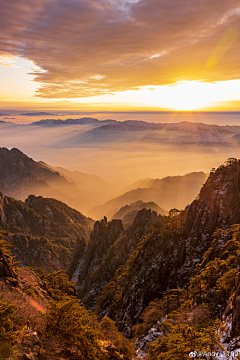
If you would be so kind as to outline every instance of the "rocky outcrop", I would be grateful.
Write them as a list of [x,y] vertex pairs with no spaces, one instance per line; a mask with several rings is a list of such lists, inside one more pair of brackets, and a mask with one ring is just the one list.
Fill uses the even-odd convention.
[[212,233],[217,228],[229,229],[229,226],[234,223],[238,223],[240,219],[240,162],[237,161],[227,167],[221,166],[215,171],[211,173],[207,181],[201,190],[197,199],[193,201],[189,208],[186,224],[186,230],[192,238],[192,245],[197,246],[202,241],[203,237]]
[[9,254],[5,253],[0,249],[0,277],[9,277],[16,278],[18,277],[16,272],[14,271],[13,266],[13,259]]
[[[98,267],[106,255],[110,247],[119,237],[123,232],[123,226],[121,220],[113,220],[110,222],[108,222],[106,217],[101,221],[95,222],[93,230],[90,237],[89,243],[85,246],[82,240],[79,242],[80,258],[76,262],[76,256],[70,266],[70,270],[73,274],[72,279],[76,284],[79,291],[83,299],[86,292],[86,288],[85,287],[87,283],[91,273]],[[79,250],[75,248],[76,253]]]
[[138,244],[142,236],[147,233],[150,225],[154,225],[157,227],[161,227],[163,218],[154,211],[143,209],[137,213],[137,214],[132,225],[128,229],[124,231],[121,220],[113,220],[109,223],[105,217],[100,223],[99,221],[95,223],[91,238],[84,254],[80,259],[74,274],[73,275],[73,279],[77,285],[84,303],[87,307],[92,309],[95,308],[96,302],[101,293],[102,289],[106,286],[113,276],[116,270],[127,261]]
[[240,336],[240,275],[239,273],[238,278],[237,285],[235,293],[233,297],[232,305],[233,309],[232,328],[231,336],[236,337],[236,336]]
[[233,159],[228,164],[222,165],[215,171],[210,173],[210,176],[202,188],[198,197],[191,204],[188,210],[185,229],[186,233],[184,241],[185,243],[185,257],[184,272],[181,268],[178,273],[182,278],[182,285],[186,284],[196,263],[201,261],[205,252],[207,251],[213,239],[213,234],[216,229],[229,230],[232,224],[239,223],[240,219],[240,161]]
[[4,239],[13,245],[12,252],[16,256],[16,260],[22,262],[22,264],[34,267],[41,267],[47,271],[64,269],[65,271],[69,266],[77,237],[85,237],[88,241],[94,221],[86,217],[80,213],[57,200],[53,199],[47,199],[40,196],[38,197],[33,195],[29,196],[25,203],[3,195],[0,192],[0,231],[4,229]]
[[[155,298],[159,298],[168,288],[184,288],[189,282],[189,278],[193,275],[196,264],[202,262],[204,255],[212,242],[214,231],[219,228],[229,230],[230,226],[240,221],[240,200],[239,196],[240,186],[240,162],[233,159],[224,166],[220,166],[216,171],[212,172],[201,190],[199,195],[186,210],[186,218],[185,227],[181,228],[177,223],[176,218],[168,219],[161,228],[145,236],[135,248],[129,259],[122,267],[117,270],[114,276],[104,288],[98,300],[98,312],[100,317],[107,315],[114,319],[119,329],[124,332],[126,336],[131,336],[131,326],[137,322],[140,315],[149,302]],[[238,313],[238,297],[235,298],[236,318]],[[140,227],[143,219],[139,219]],[[185,217],[184,213],[178,216]]]
[[67,272],[70,278],[72,277],[78,265],[79,259],[81,259],[83,257],[86,246],[86,242],[84,238],[82,236],[81,238],[77,238],[76,241],[75,246],[71,263]]
[[159,233],[159,229],[148,233],[143,236],[135,247],[128,261],[126,261],[122,267],[117,270],[114,276],[103,290],[98,300],[98,313],[100,317],[109,316],[114,319],[119,330],[124,332],[127,337],[131,337],[131,326],[137,322],[140,315],[144,309],[148,306],[149,302],[161,297],[164,291],[168,288],[177,288],[178,279],[175,271],[182,266],[184,262],[184,242],[181,238],[181,234],[176,231]]

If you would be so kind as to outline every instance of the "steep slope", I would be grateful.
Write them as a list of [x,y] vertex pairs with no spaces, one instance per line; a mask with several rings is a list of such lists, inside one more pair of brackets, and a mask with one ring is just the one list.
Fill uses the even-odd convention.
[[[66,180],[57,173],[43,167],[17,149],[13,149],[9,150],[5,148],[0,148],[0,160],[1,182],[0,186],[2,192],[16,192],[18,191],[13,189],[19,187],[26,185],[31,187],[35,183],[40,186],[44,187],[48,187],[48,182],[56,182],[54,181],[66,182]],[[18,194],[21,195],[20,189]]]
[[[212,171],[207,181],[202,188],[197,198],[185,210],[181,211],[174,209],[158,224],[150,219],[155,216],[151,211],[143,210],[138,213],[133,223],[112,245],[97,267],[91,272],[81,289],[86,305],[92,308],[97,304],[97,310],[100,317],[109,316],[115,321],[120,331],[124,332],[127,337],[132,335],[132,326],[138,322],[139,317],[148,304],[156,298],[161,298],[168,289],[185,288],[189,283],[189,279],[193,276],[196,264],[202,262],[204,255],[212,246],[216,229],[220,228],[224,231],[230,231],[230,226],[240,222],[240,162],[235,159],[229,159],[226,164],[219,167],[216,171]],[[219,243],[219,250],[229,238],[225,236]],[[105,282],[106,284],[102,290],[96,303],[96,298]],[[148,223],[142,221],[148,213]],[[80,262],[84,262],[84,251],[82,255]],[[138,236],[133,236],[135,231]]]
[[124,331],[130,337],[132,324],[136,322],[140,314],[150,301],[158,297],[169,288],[176,288],[185,286],[193,274],[196,263],[201,262],[213,239],[213,232],[219,228],[229,230],[230,225],[240,221],[240,200],[239,196],[240,184],[240,161],[232,160],[225,166],[220,166],[215,173],[211,173],[206,183],[201,190],[197,199],[193,201],[187,211],[185,229],[180,226],[176,219],[180,220],[181,215],[169,217],[160,231],[154,231],[141,241],[137,249],[123,267],[118,270],[109,284],[105,287],[99,300],[98,309],[100,316],[109,315],[116,321],[120,330]]
[[128,204],[141,200],[145,202],[155,202],[160,207],[166,210],[173,208],[185,208],[197,195],[201,187],[206,180],[207,175],[202,172],[195,172],[182,176],[174,176],[161,179],[154,179],[147,181],[147,187],[135,189],[115,198],[100,206],[96,206],[88,212],[88,215],[96,219],[105,216],[111,217],[116,210]]
[[7,197],[0,193],[0,230],[4,230],[4,237],[9,243],[13,245],[12,250],[17,260],[22,262],[24,265],[28,265],[34,267],[40,267],[48,271],[64,269],[68,268],[77,237],[83,237],[88,240],[94,221],[87,218],[77,211],[54,199],[48,199],[31,195],[24,203],[9,197]]
[[1,327],[0,350],[0,359],[7,359],[13,358],[21,360],[28,359],[38,359],[45,360],[60,359],[64,360],[71,359],[85,359],[118,360],[122,359],[129,360],[135,359],[135,353],[132,344],[118,332],[112,320],[106,318],[99,323],[95,315],[85,309],[82,303],[76,295],[76,289],[63,271],[47,274],[43,271],[26,268],[17,268],[5,244],[0,238],[0,323]]
[[[27,156],[17,149],[13,149],[9,150],[5,148],[0,148],[0,190],[5,195],[14,197],[21,200],[25,200],[27,196],[32,194],[55,198],[66,203],[70,206],[85,212],[93,206],[93,205],[102,201],[104,197],[98,197],[100,192],[104,194],[101,190],[93,192],[92,190],[93,186],[86,185],[87,181],[89,181],[89,177],[85,173],[85,183],[79,183],[72,178],[67,179],[63,172],[61,174],[50,166],[42,162],[37,162]],[[101,186],[103,181],[99,180]],[[97,181],[95,178],[95,188]]]
[[149,226],[153,225],[159,228],[162,224],[162,216],[153,211],[149,210],[143,209],[136,216],[132,225],[124,231],[121,220],[113,220],[109,223],[105,217],[101,222],[97,221],[94,226],[94,229],[91,235],[89,243],[86,246],[82,241],[77,243],[76,257],[71,265],[69,274],[77,286],[79,293],[85,304],[89,308],[95,308],[97,299],[103,288],[112,278],[116,270],[126,262],[138,244],[142,236],[148,232]]
[[81,240],[75,245],[79,251],[75,250],[80,256],[78,257],[74,256],[73,261],[70,266],[69,274],[75,280],[73,281],[77,284],[77,288],[80,290],[82,297],[87,291],[84,292],[85,284],[87,283],[91,273],[98,267],[106,255],[110,247],[119,237],[123,232],[123,226],[121,220],[112,220],[109,224],[105,217],[101,222],[97,221],[95,224],[88,244]]

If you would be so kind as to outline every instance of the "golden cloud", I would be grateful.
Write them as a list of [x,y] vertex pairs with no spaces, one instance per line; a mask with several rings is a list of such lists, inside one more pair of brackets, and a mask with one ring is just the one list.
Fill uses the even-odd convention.
[[0,42],[2,51],[13,56],[21,56],[34,62],[35,66],[31,74],[40,85],[36,96],[48,98],[76,98],[117,92],[149,85],[159,85],[170,84],[180,80],[201,80],[210,81],[234,79],[239,78],[240,56],[239,38],[235,35],[240,33],[239,8],[239,0],[214,0],[210,2],[206,0],[181,0],[162,0],[116,1],[102,0],[41,0],[14,0],[3,2],[1,6],[0,21]]

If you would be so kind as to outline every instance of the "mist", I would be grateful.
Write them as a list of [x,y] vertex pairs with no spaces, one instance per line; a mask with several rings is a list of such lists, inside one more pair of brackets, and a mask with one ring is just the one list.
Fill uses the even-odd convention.
[[[109,184],[109,191],[95,184],[93,188],[97,191],[93,196],[90,203],[91,207],[104,203],[114,197],[123,187],[145,178],[159,179],[170,176],[184,175],[193,172],[200,172],[209,173],[211,169],[219,166],[229,157],[240,158],[239,140],[234,138],[240,134],[240,127],[236,126],[232,128],[229,126],[204,130],[183,128],[175,130],[167,131],[148,129],[131,128],[121,129],[118,125],[114,126],[76,125],[46,126],[6,124],[0,123],[0,130],[1,147],[12,148],[17,148],[36,161],[41,161],[55,168],[61,167],[70,171],[77,171],[98,176]],[[225,115],[221,114],[203,115],[201,119],[198,113],[198,122],[204,123],[207,117],[212,119],[211,123],[215,122],[217,115],[220,119],[219,124],[236,125],[239,114]],[[175,118],[170,124],[178,123]],[[80,210],[86,212],[83,205]],[[184,119],[190,121],[189,115]],[[161,120],[165,121],[166,113]],[[180,114],[178,119],[184,120]],[[233,122],[228,122],[229,117]],[[35,117],[35,121],[41,119]],[[154,200],[143,199],[147,201]]]

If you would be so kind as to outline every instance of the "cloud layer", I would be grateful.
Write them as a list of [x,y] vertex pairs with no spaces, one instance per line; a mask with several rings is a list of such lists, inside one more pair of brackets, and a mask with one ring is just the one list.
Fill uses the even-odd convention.
[[89,96],[116,92],[148,85],[158,85],[171,84],[180,80],[196,80],[215,81],[239,78],[240,62],[240,6],[238,0],[137,0],[14,0],[8,1],[0,0],[0,44],[1,54],[19,55],[32,61],[43,71],[33,70],[34,78],[40,85],[37,95],[46,98],[71,98]]

